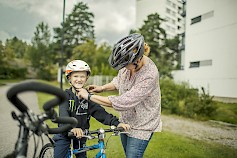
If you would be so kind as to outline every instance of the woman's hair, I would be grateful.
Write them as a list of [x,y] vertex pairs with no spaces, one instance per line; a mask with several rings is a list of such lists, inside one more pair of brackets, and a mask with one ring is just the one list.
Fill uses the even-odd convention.
[[146,43],[144,43],[144,54],[145,56],[149,56],[150,50],[150,46]]

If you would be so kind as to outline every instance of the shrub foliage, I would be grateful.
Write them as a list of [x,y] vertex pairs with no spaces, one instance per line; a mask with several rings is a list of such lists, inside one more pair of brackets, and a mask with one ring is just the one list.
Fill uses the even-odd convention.
[[216,104],[213,100],[213,96],[211,96],[205,92],[204,88],[203,87],[201,93],[199,93],[198,89],[191,88],[187,83],[175,84],[173,80],[168,79],[164,79],[160,81],[162,100],[162,108],[163,112],[170,114],[175,114],[180,115],[191,118],[203,117],[208,116],[212,116],[215,112],[217,108]]

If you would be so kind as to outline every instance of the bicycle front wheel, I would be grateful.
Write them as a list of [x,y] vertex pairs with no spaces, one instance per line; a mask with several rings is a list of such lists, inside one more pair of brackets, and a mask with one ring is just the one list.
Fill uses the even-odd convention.
[[54,156],[54,148],[52,144],[51,143],[47,143],[47,144],[43,146],[40,152],[39,158],[53,158]]

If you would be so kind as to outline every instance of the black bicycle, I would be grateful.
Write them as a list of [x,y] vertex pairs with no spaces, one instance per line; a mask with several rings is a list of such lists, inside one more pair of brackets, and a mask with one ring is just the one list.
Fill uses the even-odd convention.
[[[35,135],[40,136],[43,144],[43,140],[42,136],[45,135],[49,138],[50,142],[53,143],[48,134],[56,134],[68,131],[70,129],[74,128],[77,124],[77,119],[70,117],[59,117],[54,109],[54,107],[65,101],[66,101],[66,97],[64,93],[61,89],[39,82],[33,81],[28,82],[24,82],[16,85],[10,88],[7,93],[7,97],[10,101],[20,112],[19,116],[13,111],[12,114],[13,119],[19,121],[19,130],[18,137],[17,141],[15,145],[15,151],[8,157],[25,158],[27,157],[28,143],[30,133],[35,136]],[[54,99],[48,101],[43,105],[44,113],[37,115],[30,110],[19,98],[17,95],[21,93],[28,91],[34,91],[47,93],[56,96]],[[55,123],[66,124],[58,128],[50,128],[43,122],[46,120],[50,120]],[[33,157],[36,157],[37,145],[35,141],[35,148]]]

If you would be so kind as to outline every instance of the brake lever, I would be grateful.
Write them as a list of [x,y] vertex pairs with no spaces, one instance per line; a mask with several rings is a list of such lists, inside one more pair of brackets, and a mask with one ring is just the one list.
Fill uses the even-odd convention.
[[95,136],[89,135],[85,135],[81,137],[83,137],[89,139],[89,140],[94,139],[97,137]]
[[123,131],[125,132],[115,131],[117,132],[113,132],[115,133],[111,135],[113,136],[117,136],[121,134],[128,134],[128,132]]

